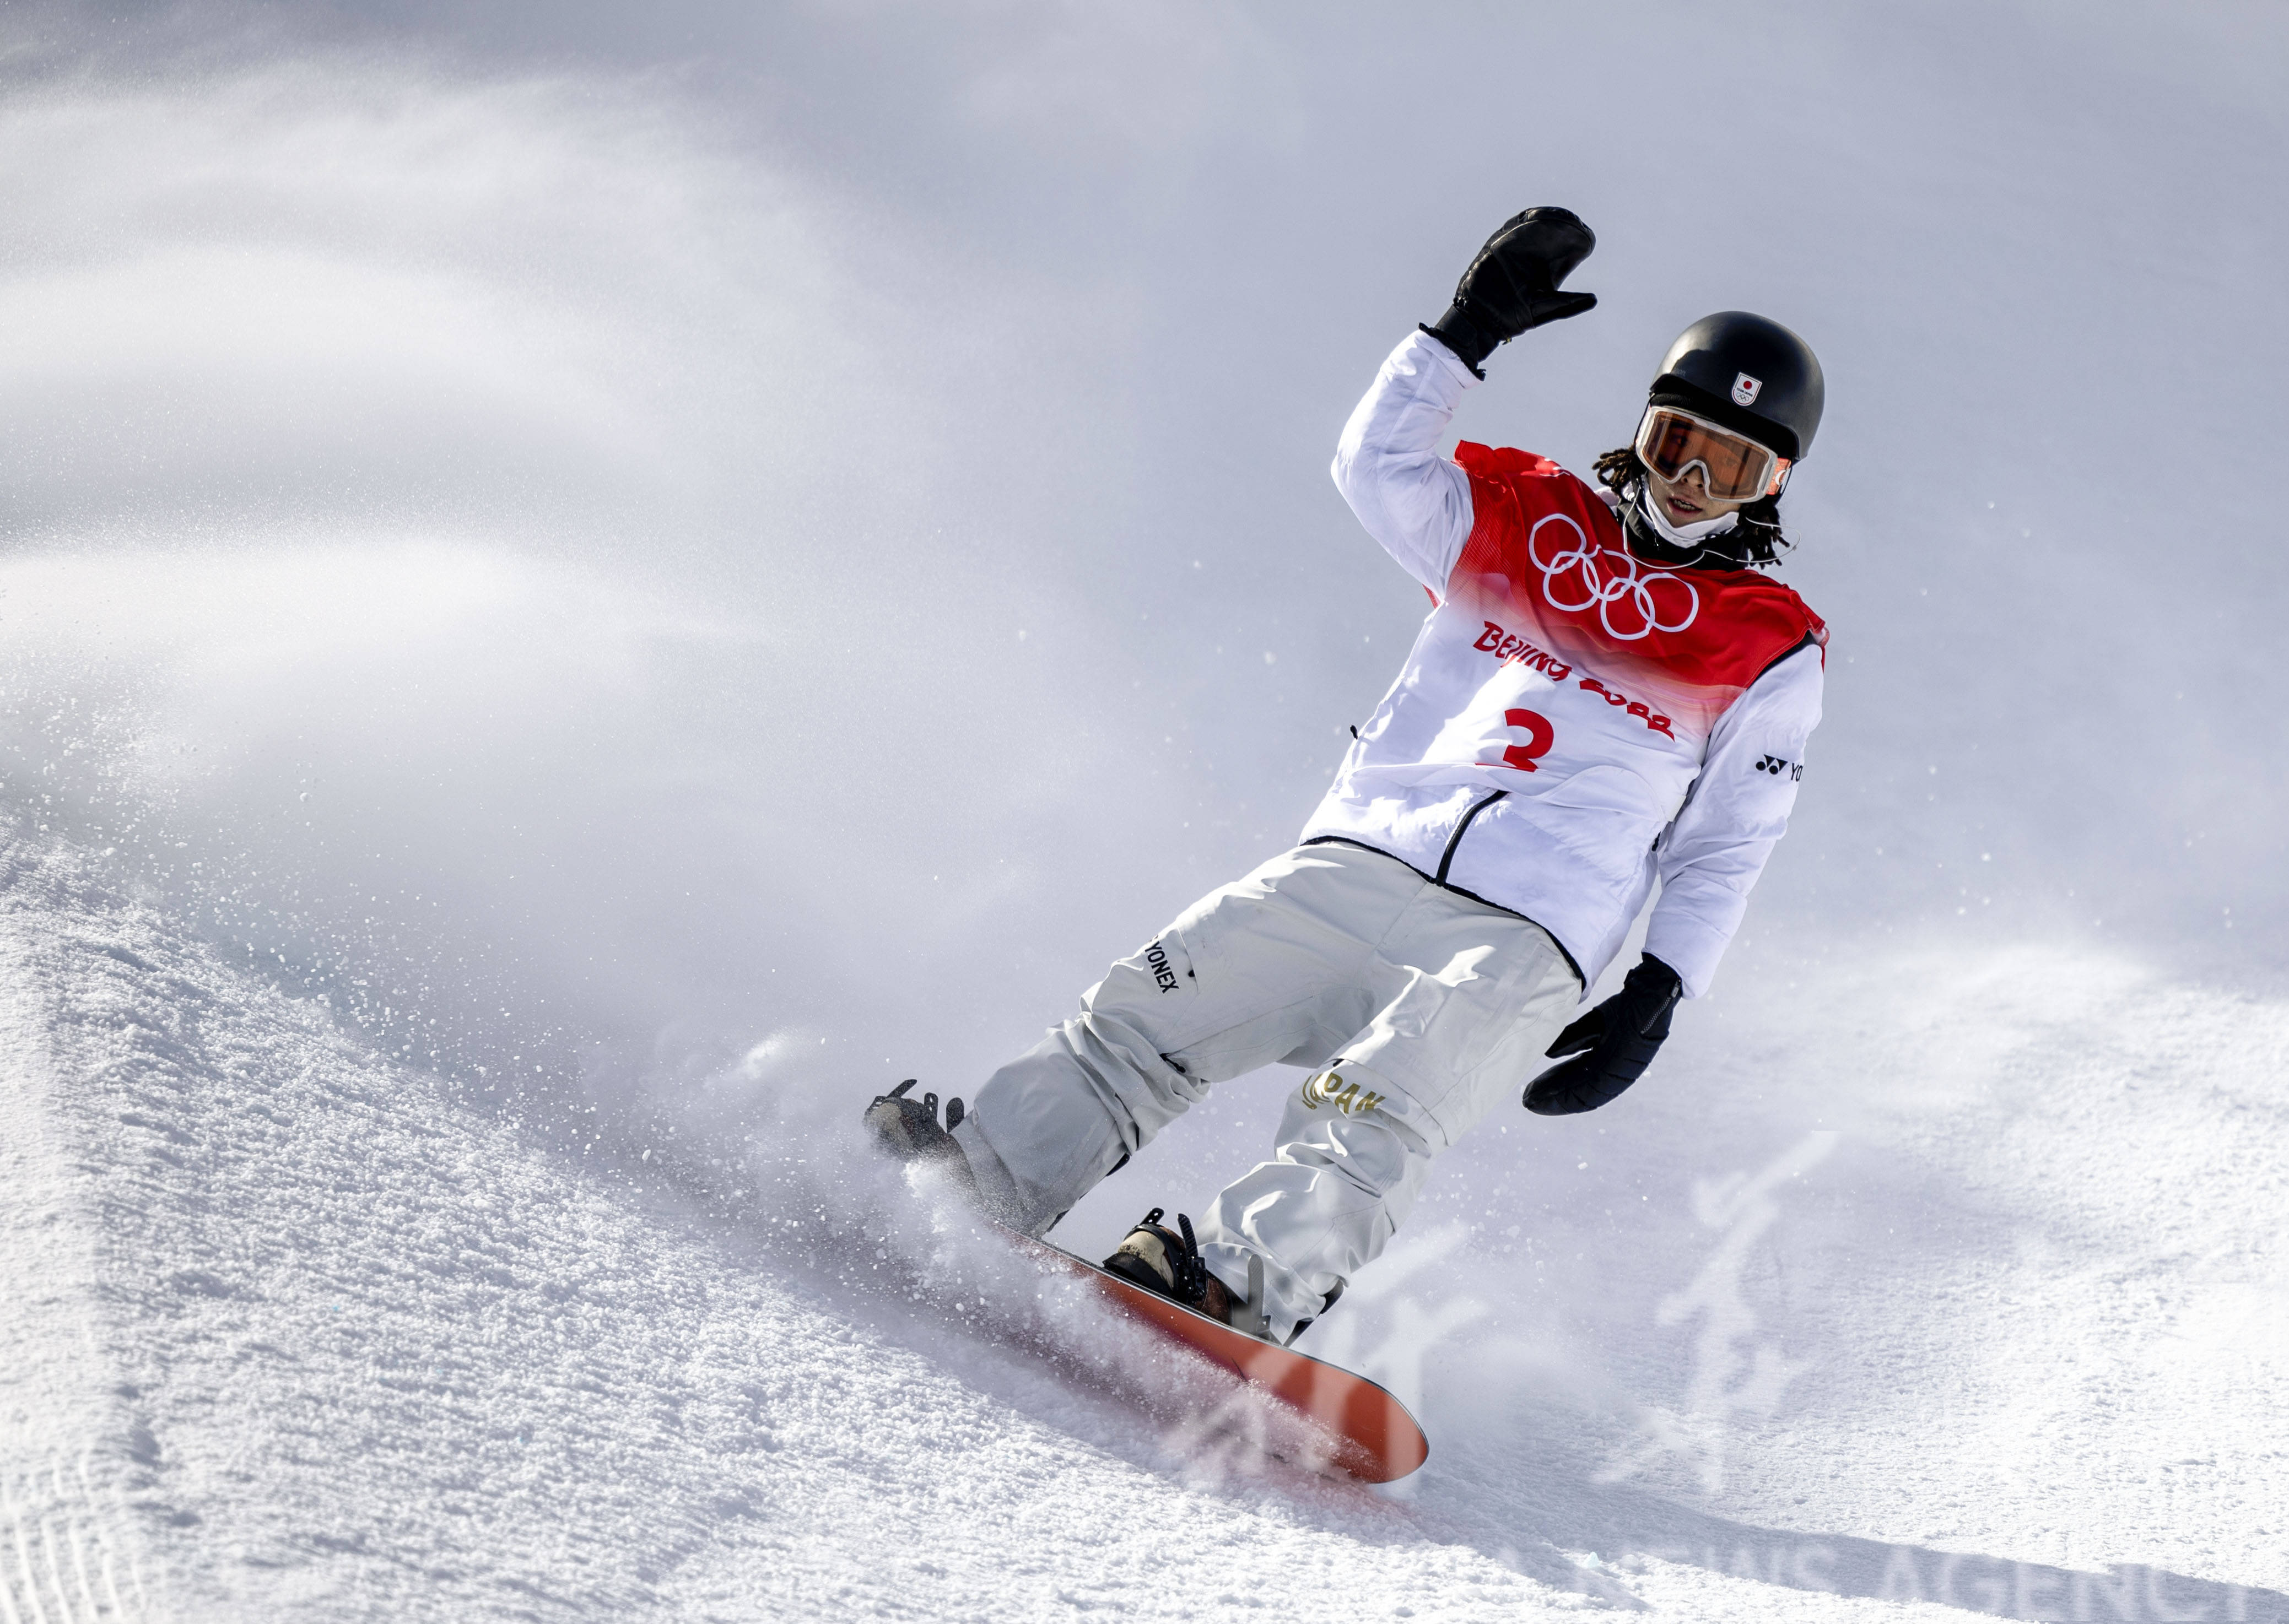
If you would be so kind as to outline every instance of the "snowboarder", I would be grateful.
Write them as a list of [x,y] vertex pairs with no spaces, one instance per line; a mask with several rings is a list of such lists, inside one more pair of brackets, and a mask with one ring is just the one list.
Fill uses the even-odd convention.
[[[1668,1035],[1678,1000],[1703,993],[1791,808],[1820,710],[1826,628],[1793,591],[1760,572],[1784,547],[1777,502],[1822,414],[1822,375],[1811,348],[1778,322],[1734,311],[1694,322],[1663,356],[1631,443],[1595,460],[1595,487],[1539,456],[1463,442],[1450,461],[1435,450],[1459,400],[1495,346],[1597,303],[1560,285],[1594,248],[1591,230],[1566,209],[1541,206],[1507,220],[1467,267],[1449,309],[1392,351],[1342,433],[1332,474],[1365,529],[1430,593],[1434,605],[1400,671],[1292,848],[1191,906],[1082,996],[1081,1012],[986,1081],[968,1114],[895,1091],[868,1107],[867,1124],[894,1153],[943,1161],[997,1220],[1037,1238],[1216,1083],[1275,1062],[1310,1069],[1286,1106],[1272,1157],[1224,1189],[1199,1226],[1140,1222],[1105,1267],[1227,1323],[1288,1342],[1378,1255],[1408,1213],[1432,1159],[1494,1108],[1543,1057],[1564,1057],[1526,1087],[1527,1109],[1555,1115],[1599,1109],[1637,1081]],[[1659,880],[1642,957],[1615,995],[1567,1023],[1620,947]]]

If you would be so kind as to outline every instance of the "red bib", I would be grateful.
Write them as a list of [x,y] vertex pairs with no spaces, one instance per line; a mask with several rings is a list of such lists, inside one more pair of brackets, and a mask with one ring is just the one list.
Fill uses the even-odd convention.
[[1666,569],[1644,562],[1628,551],[1622,525],[1591,487],[1546,458],[1464,442],[1455,458],[1469,475],[1475,521],[1448,585],[1454,607],[1533,640],[1562,658],[1657,699],[1674,714],[1691,715],[1701,733],[1774,663],[1810,641],[1824,649],[1828,629],[1791,588],[1755,570],[1742,569]]

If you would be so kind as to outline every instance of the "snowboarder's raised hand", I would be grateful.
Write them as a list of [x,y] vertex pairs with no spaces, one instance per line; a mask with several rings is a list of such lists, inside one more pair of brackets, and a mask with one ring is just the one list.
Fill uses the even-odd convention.
[[1680,977],[1668,965],[1648,954],[1627,975],[1621,991],[1567,1025],[1546,1052],[1551,1057],[1575,1055],[1540,1075],[1526,1090],[1523,1102],[1528,1111],[1545,1115],[1572,1114],[1593,1110],[1611,1102],[1639,1079],[1669,1034],[1671,1014],[1682,993]]
[[1495,347],[1536,326],[1583,314],[1597,304],[1594,293],[1559,291],[1558,286],[1593,250],[1596,239],[1591,228],[1567,209],[1541,205],[1517,213],[1490,237],[1463,275],[1451,306],[1438,322],[1424,327],[1482,378],[1479,364]]

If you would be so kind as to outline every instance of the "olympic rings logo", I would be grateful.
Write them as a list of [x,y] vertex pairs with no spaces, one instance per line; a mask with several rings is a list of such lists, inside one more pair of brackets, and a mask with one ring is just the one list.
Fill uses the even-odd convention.
[[[1566,513],[1551,513],[1535,521],[1529,532],[1528,557],[1543,577],[1543,595],[1551,607],[1571,613],[1597,609],[1605,631],[1618,641],[1639,641],[1655,632],[1676,633],[1689,628],[1698,615],[1698,594],[1692,583],[1673,573],[1640,570],[1638,560],[1623,550],[1592,546],[1578,524]],[[1552,521],[1564,524],[1574,532],[1576,545],[1546,560],[1539,551],[1539,532]],[[1622,625],[1615,625],[1616,604],[1621,605]],[[1665,602],[1672,618],[1662,617]]]

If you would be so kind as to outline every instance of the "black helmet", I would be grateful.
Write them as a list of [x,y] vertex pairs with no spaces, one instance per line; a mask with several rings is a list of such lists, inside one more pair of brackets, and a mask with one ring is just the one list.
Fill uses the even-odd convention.
[[1744,312],[1720,312],[1695,322],[1670,347],[1647,397],[1651,404],[1677,406],[1743,434],[1793,462],[1807,453],[1822,417],[1825,386],[1819,362],[1809,346],[1790,330],[1767,318]]

